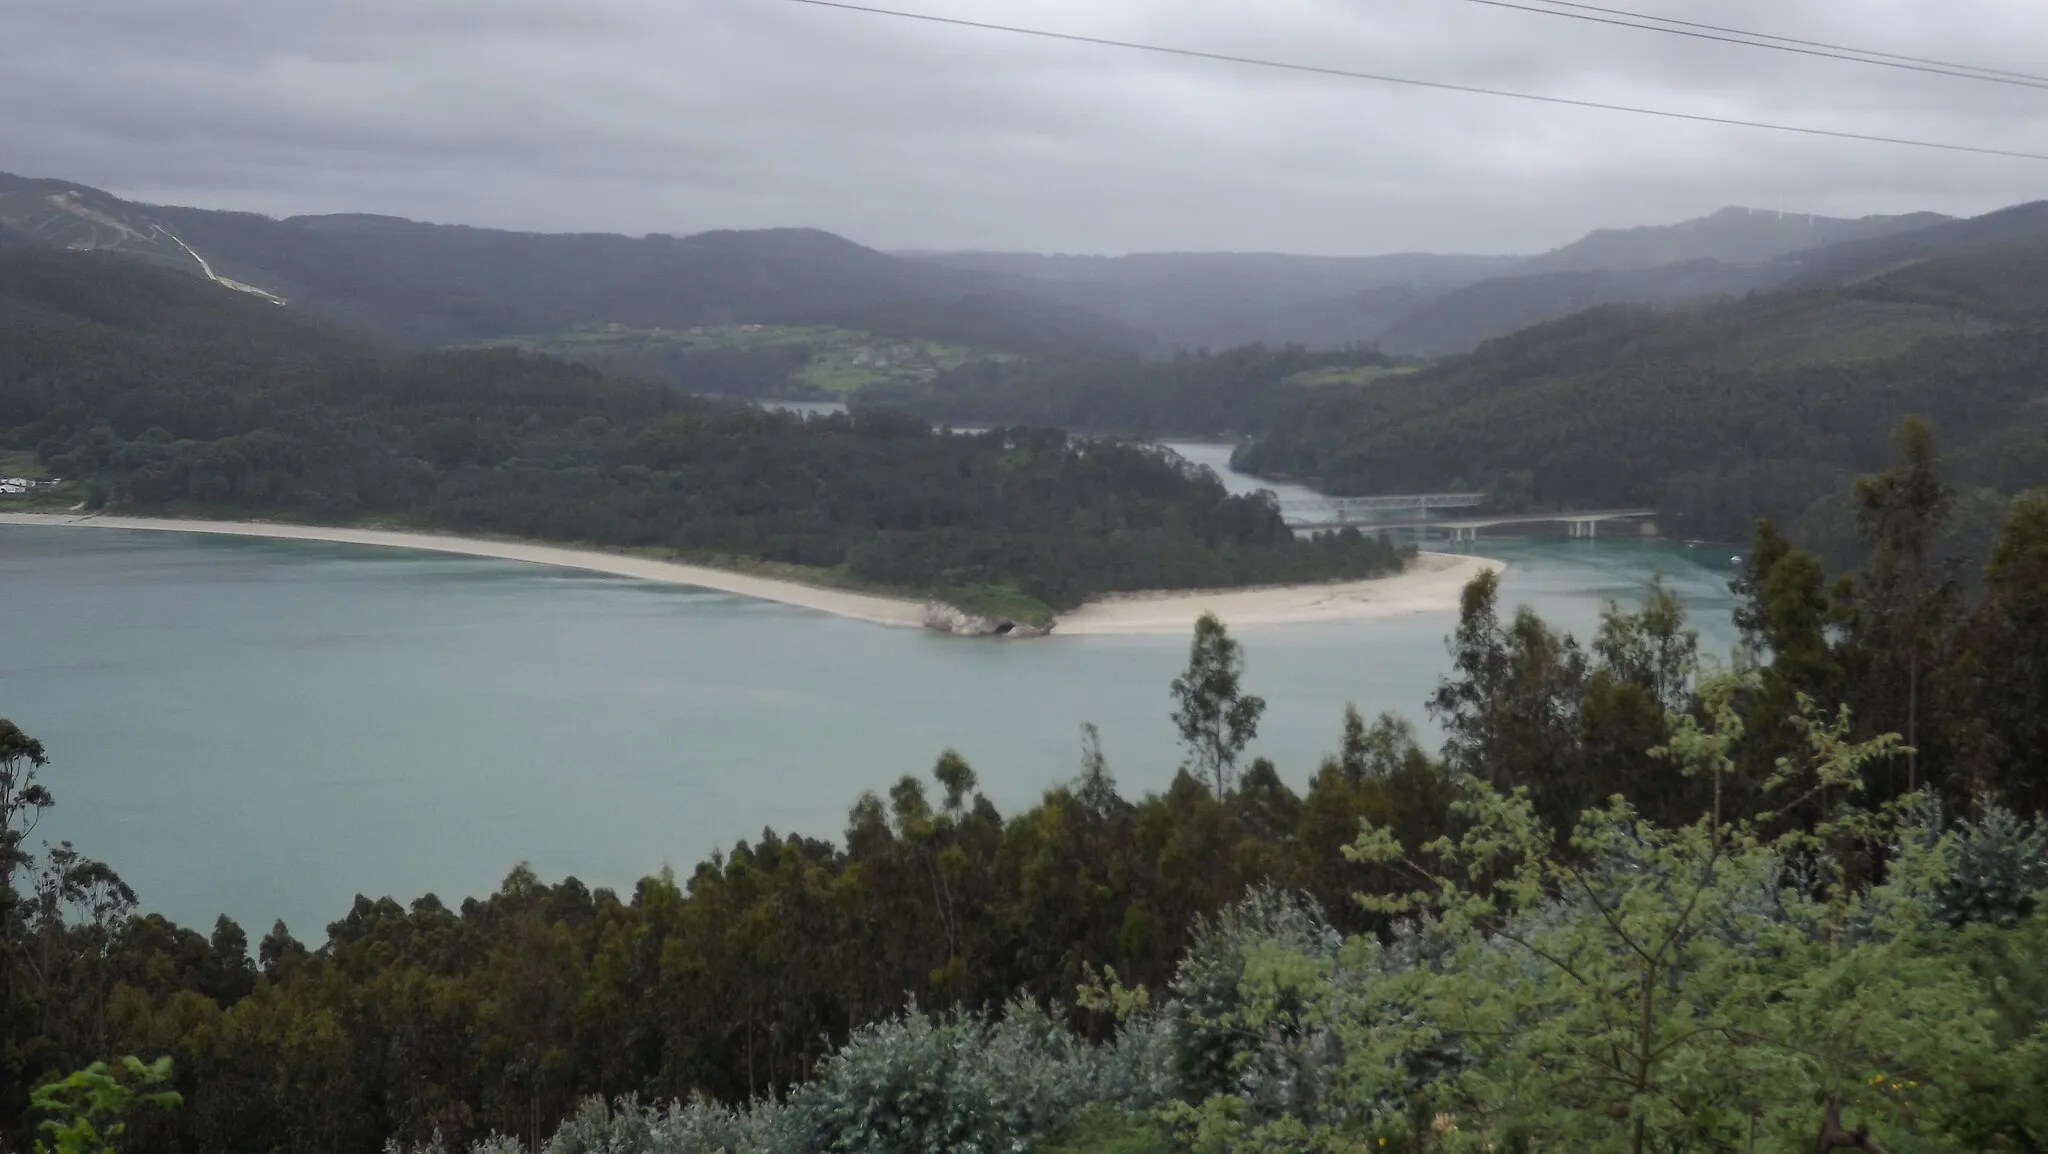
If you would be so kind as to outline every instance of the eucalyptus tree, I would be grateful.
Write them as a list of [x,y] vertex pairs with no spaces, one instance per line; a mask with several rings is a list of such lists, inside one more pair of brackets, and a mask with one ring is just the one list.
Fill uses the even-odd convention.
[[41,816],[54,802],[51,792],[39,779],[40,771],[49,763],[44,746],[7,719],[0,718],[0,915],[13,895],[15,872],[29,863],[30,856],[23,848]]
[[1176,707],[1171,716],[1188,755],[1183,767],[1211,785],[1218,799],[1229,794],[1239,757],[1254,737],[1267,703],[1260,697],[1243,693],[1241,682],[1244,663],[1241,644],[1229,636],[1226,626],[1214,613],[1204,613],[1196,622],[1187,668],[1171,685]]
[[1900,719],[1906,768],[1905,792],[1918,789],[1921,692],[1924,669],[1938,646],[1955,596],[1954,583],[1933,549],[1955,502],[1953,490],[1942,481],[1932,425],[1921,417],[1905,417],[1893,435],[1896,457],[1891,469],[1858,479],[1853,492],[1858,529],[1871,549],[1870,559],[1852,588],[1850,615],[1861,652],[1872,661],[1870,692]]

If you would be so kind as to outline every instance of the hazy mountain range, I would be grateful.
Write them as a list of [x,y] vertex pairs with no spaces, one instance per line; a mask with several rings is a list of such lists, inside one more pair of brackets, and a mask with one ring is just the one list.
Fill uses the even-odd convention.
[[828,322],[1027,355],[1151,353],[1262,342],[1325,347],[1370,343],[1400,355],[1437,356],[1469,350],[1482,341],[1605,303],[1668,304],[1804,284],[1840,283],[1934,256],[2048,234],[2048,206],[2027,205],[1963,222],[1929,213],[1841,220],[1735,208],[1671,226],[1598,231],[1552,252],[1527,257],[1412,253],[1364,257],[1179,252],[1108,257],[1002,253],[884,253],[818,230],[714,231],[690,236],[526,233],[350,214],[273,219],[252,214],[135,204],[71,182],[0,175],[0,243],[121,251],[169,264],[409,346],[432,346],[607,323],[643,329],[737,323]]
[[1822,247],[1923,229],[1950,219],[1930,213],[1849,220],[1732,208],[1672,226],[1597,231],[1572,244],[1534,257],[1417,254],[1340,258],[1247,254],[1148,254],[1114,258],[991,253],[904,254],[942,267],[1031,278],[1034,292],[1149,332],[1170,347],[1223,347],[1256,340],[1324,346],[1371,342],[1392,353],[1432,356],[1466,351],[1482,340],[1605,303],[1658,303],[1744,293],[1785,283],[1800,274],[1800,262],[1787,257]]

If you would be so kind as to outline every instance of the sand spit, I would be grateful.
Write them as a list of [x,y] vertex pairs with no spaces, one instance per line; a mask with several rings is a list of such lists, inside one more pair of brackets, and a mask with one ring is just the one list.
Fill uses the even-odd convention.
[[[0,513],[0,525],[85,527],[197,533],[400,548],[538,564],[701,588],[786,604],[887,626],[921,627],[924,617],[922,601],[855,592],[701,566],[584,549],[428,533],[283,524],[85,515]],[[1462,586],[1484,568],[1501,568],[1499,561],[1470,556],[1424,553],[1402,574],[1359,582],[1213,591],[1130,594],[1095,601],[1059,618],[1054,635],[1135,635],[1188,633],[1200,613],[1214,611],[1233,628],[1368,620],[1456,608]]]
[[1188,633],[1202,612],[1213,612],[1234,630],[1272,626],[1373,620],[1457,608],[1464,585],[1484,569],[1504,569],[1503,563],[1483,557],[1422,552],[1406,571],[1392,576],[1347,583],[1117,596],[1090,603],[1059,619],[1058,634],[1084,635]]

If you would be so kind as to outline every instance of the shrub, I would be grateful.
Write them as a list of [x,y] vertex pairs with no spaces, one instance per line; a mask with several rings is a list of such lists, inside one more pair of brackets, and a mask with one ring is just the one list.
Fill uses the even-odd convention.
[[1341,937],[1308,898],[1261,886],[1203,928],[1178,969],[1166,1015],[1171,1033],[1171,1061],[1180,1095],[1192,1103],[1217,1094],[1239,1094],[1262,1116],[1308,1109],[1340,1057],[1337,1037],[1309,1011],[1317,986],[1329,979],[1341,947]]
[[790,1107],[816,1149],[854,1154],[990,1154],[1027,1149],[1041,1142],[1098,1099],[1099,1055],[1036,1006],[1017,1002],[994,1024],[975,1017],[932,1018],[917,1013],[861,1030],[792,1098]]
[[1980,823],[1964,823],[1960,835],[1947,841],[1945,876],[1936,884],[1933,897],[1937,916],[1953,929],[1979,922],[2010,930],[2032,914],[2048,884],[2048,833],[2039,822],[2022,821],[2009,811],[1993,806]]

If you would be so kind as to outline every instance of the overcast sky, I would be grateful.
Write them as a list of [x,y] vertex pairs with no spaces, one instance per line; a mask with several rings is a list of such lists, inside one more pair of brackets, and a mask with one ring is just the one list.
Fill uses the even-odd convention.
[[[73,179],[136,199],[273,213],[364,211],[519,229],[679,233],[783,225],[819,226],[881,248],[985,248],[1075,252],[1236,249],[1302,252],[1542,251],[1595,227],[1666,223],[1732,204],[1841,215],[1928,209],[1965,214],[2048,195],[2048,162],[1988,158],[1711,126],[1155,56],[759,0],[5,0],[0,18],[0,170]],[[1190,48],[1708,114],[2048,153],[2048,93],[1694,41],[1443,0],[883,0],[885,6]],[[1605,0],[1610,6],[2007,69],[2048,72],[2048,2],[2022,0]]]

